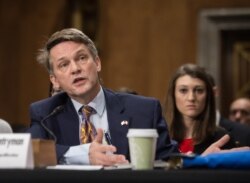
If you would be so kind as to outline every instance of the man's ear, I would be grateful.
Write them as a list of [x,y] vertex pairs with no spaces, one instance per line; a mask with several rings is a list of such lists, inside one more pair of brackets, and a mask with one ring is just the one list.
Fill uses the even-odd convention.
[[50,74],[50,80],[53,86],[53,88],[60,88],[60,84],[59,84],[55,75],[54,74]]
[[100,72],[101,70],[101,61],[99,57],[96,57],[95,62],[97,66],[97,71]]

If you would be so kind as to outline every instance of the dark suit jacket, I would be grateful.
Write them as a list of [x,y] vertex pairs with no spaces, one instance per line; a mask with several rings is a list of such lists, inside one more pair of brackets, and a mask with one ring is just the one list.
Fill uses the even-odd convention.
[[246,125],[241,124],[236,122],[233,122],[225,118],[222,118],[221,116],[219,123],[220,126],[224,128],[229,132],[230,132],[236,142],[236,145],[240,147],[241,146],[250,146],[250,127]]
[[[128,140],[126,136],[129,128],[156,128],[159,135],[157,142],[156,159],[163,159],[167,158],[168,154],[174,152],[178,152],[176,144],[170,140],[166,123],[163,117],[160,104],[158,100],[151,98],[126,94],[116,93],[103,88],[106,102],[107,114],[112,143],[117,149],[117,154],[123,154],[129,159],[129,155]],[[31,126],[28,132],[32,133],[32,138],[39,138],[46,139],[50,138],[48,134],[41,125],[41,121],[53,111],[57,106],[64,105],[63,109],[47,119],[44,123],[54,134],[57,138],[56,148],[58,161],[69,148],[71,146],[80,145],[79,134],[79,119],[77,114],[70,99],[66,93],[61,93],[52,97],[34,103],[30,105]],[[126,119],[130,124],[121,126],[121,122]]]

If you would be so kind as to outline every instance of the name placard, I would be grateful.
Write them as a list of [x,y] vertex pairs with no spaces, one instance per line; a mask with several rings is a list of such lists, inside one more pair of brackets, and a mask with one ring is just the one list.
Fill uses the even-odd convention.
[[31,138],[30,134],[22,134],[18,133],[20,134],[0,134],[0,168],[21,168],[25,169],[25,168],[29,169],[33,169],[34,167],[33,151],[32,148]]

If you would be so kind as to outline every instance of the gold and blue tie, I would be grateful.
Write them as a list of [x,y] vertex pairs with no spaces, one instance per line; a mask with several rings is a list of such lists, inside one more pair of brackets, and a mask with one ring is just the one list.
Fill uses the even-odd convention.
[[92,107],[88,106],[83,106],[81,109],[82,114],[83,118],[82,117],[83,122],[81,124],[81,130],[80,137],[82,144],[89,143],[91,143],[93,141],[96,134],[96,130],[92,123],[90,121],[90,117],[95,111]]

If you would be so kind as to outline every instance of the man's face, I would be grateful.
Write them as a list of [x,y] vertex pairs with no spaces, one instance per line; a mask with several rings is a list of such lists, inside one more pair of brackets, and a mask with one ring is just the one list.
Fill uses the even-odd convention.
[[233,121],[239,122],[243,124],[247,124],[250,125],[250,99],[244,98],[240,98],[242,99],[238,99],[231,104],[230,109],[229,119]]
[[50,59],[53,71],[53,74],[50,75],[50,79],[53,84],[55,88],[60,88],[64,91],[71,97],[76,100],[84,104],[86,104],[92,100],[96,96],[100,89],[98,74],[101,70],[101,63],[99,57],[94,59],[89,50],[83,43],[78,43],[71,41],[65,41],[54,46],[50,51]]

